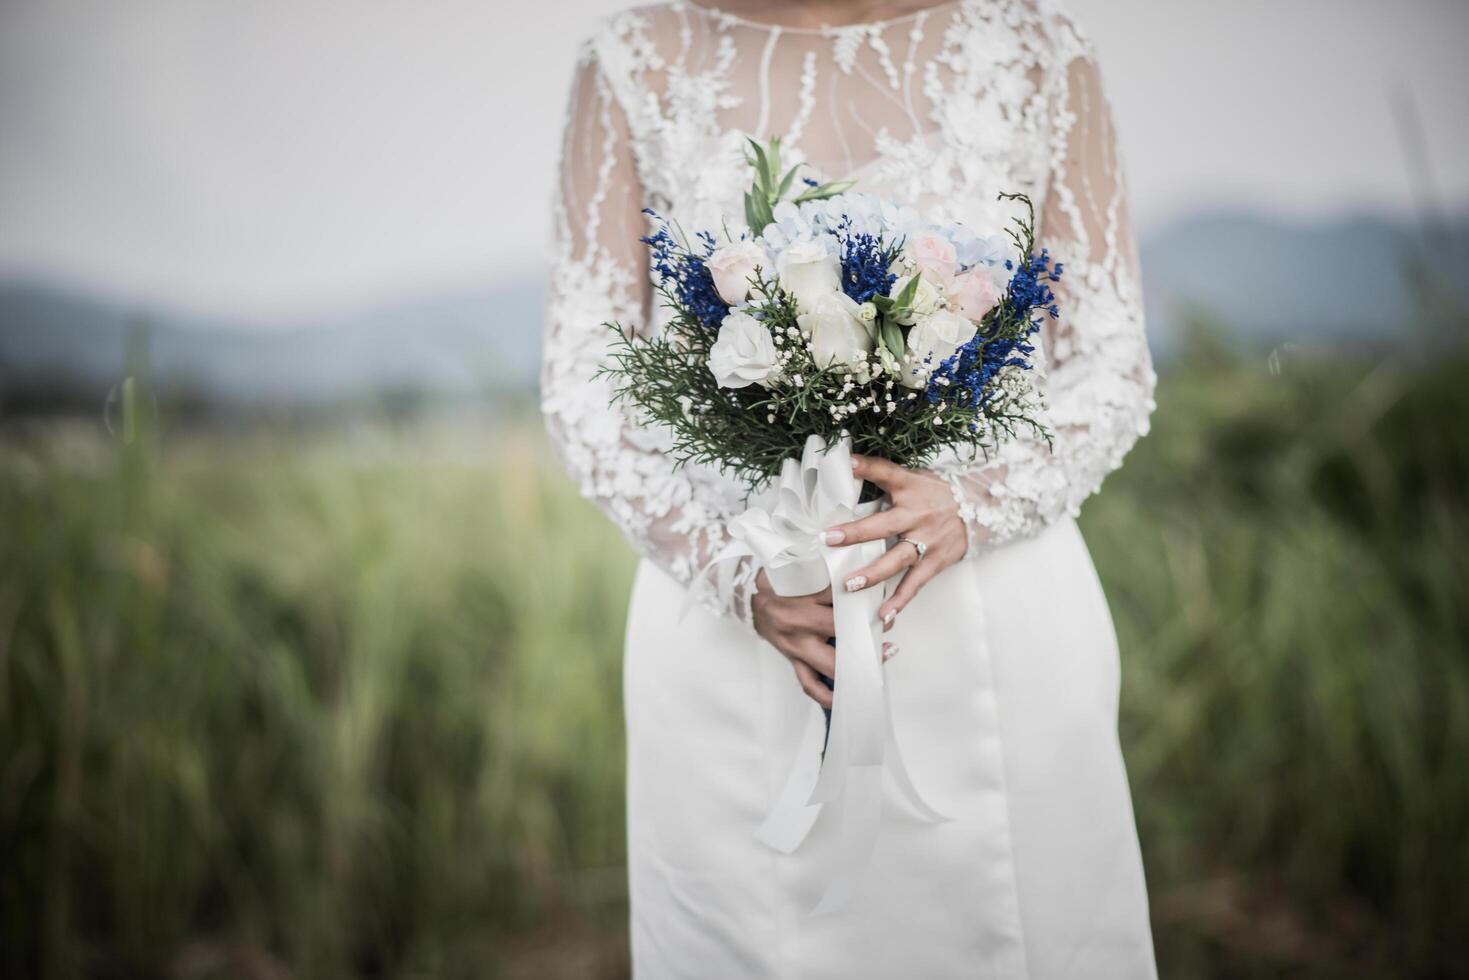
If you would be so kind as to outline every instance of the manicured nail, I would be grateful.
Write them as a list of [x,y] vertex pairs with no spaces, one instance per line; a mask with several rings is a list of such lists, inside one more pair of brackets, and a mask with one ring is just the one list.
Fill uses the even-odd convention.
[[860,590],[865,587],[867,581],[864,576],[854,576],[846,581],[845,586],[847,592],[854,592]]
[[845,538],[844,532],[834,530],[825,532],[823,536],[823,541],[828,546],[840,544]]
[[897,614],[895,610],[890,610],[882,616],[882,621],[885,626],[890,626],[893,622]]
[[883,651],[882,658],[885,663],[887,661],[898,655],[899,649],[896,645],[886,642],[883,646]]

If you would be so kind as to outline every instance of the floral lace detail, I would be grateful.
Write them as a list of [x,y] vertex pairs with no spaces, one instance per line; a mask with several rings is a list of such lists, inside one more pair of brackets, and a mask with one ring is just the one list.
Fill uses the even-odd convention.
[[682,583],[708,582],[701,592],[704,603],[718,613],[732,613],[748,624],[755,569],[748,560],[716,577],[701,573],[728,541],[725,524],[740,509],[728,486],[713,474],[673,468],[666,454],[667,434],[644,426],[615,401],[612,383],[597,373],[606,363],[612,334],[607,325],[615,321],[632,330],[646,331],[651,290],[641,236],[646,233],[638,179],[629,150],[627,121],[590,51],[580,62],[571,98],[571,121],[563,144],[561,176],[554,208],[554,243],[541,381],[542,409],[550,436],[583,495],[597,502],[639,549]]
[[1062,317],[1046,325],[1042,347],[1048,367],[1045,380],[1046,418],[1054,434],[1052,446],[1025,437],[1002,444],[994,458],[984,464],[947,459],[934,467],[949,483],[969,533],[970,555],[1029,533],[1064,516],[1078,516],[1082,502],[1094,493],[1149,427],[1156,381],[1146,340],[1136,249],[1127,217],[1125,185],[1110,113],[1091,46],[1067,21],[1058,35],[1063,67],[1049,84],[1049,182],[1038,227],[1038,237],[1067,267],[1056,290]]
[[989,461],[940,460],[933,468],[949,482],[969,531],[972,555],[1076,511],[1146,429],[1154,380],[1144,334],[1136,261],[1111,118],[1090,45],[1074,23],[1045,0],[963,0],[885,23],[810,32],[753,24],[684,1],[652,5],[612,16],[585,45],[572,88],[554,216],[555,238],[542,377],[542,405],[549,433],[582,492],[600,505],[649,559],[695,589],[704,606],[747,622],[756,568],[747,559],[720,574],[704,574],[709,561],[729,542],[725,523],[745,506],[743,487],[705,467],[672,465],[665,431],[650,429],[613,401],[609,382],[595,376],[607,354],[611,320],[649,332],[659,329],[646,252],[637,240],[649,230],[641,208],[651,207],[691,229],[740,221],[745,136],[783,134],[789,159],[807,163],[813,176],[860,177],[863,190],[900,199],[934,216],[997,230],[1016,214],[1014,204],[997,200],[1000,191],[1027,192],[1038,206],[1040,240],[1067,268],[1057,291],[1064,318],[1046,326],[1041,346],[1049,365],[1044,387],[1055,448],[1032,439],[1009,442]]

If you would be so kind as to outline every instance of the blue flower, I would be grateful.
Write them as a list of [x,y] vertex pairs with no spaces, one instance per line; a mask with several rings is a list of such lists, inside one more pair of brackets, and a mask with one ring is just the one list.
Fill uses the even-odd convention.
[[993,382],[1003,368],[1010,366],[1029,371],[1035,347],[1021,336],[996,336],[995,324],[1030,323],[1025,336],[1033,336],[1040,328],[1041,321],[1036,315],[1036,310],[1055,318],[1059,316],[1059,308],[1050,284],[1059,280],[1064,268],[1061,263],[1052,266],[1048,251],[1043,249],[1040,254],[1030,256],[1018,268],[1008,259],[1004,265],[1013,273],[1005,296],[988,329],[981,327],[974,337],[932,373],[926,396],[931,403],[943,401],[976,410],[983,409],[995,392]]
[[889,271],[896,252],[896,246],[886,245],[878,236],[870,234],[849,234],[842,239],[841,276],[843,291],[858,304],[870,301],[874,295],[887,295],[898,277]]
[[1032,310],[1042,310],[1055,319],[1059,314],[1053,291],[1049,284],[1060,279],[1063,271],[1063,265],[1058,262],[1052,270],[1048,249],[1043,249],[1039,255],[1032,255],[1017,270],[1011,261],[1006,261],[1006,268],[1013,272],[1007,291],[1005,301],[1017,318],[1030,315]]
[[[731,308],[720,298],[705,260],[716,248],[715,238],[708,232],[702,232],[696,237],[703,253],[690,251],[674,237],[665,221],[655,234],[640,239],[651,251],[653,268],[657,274],[661,286],[681,308],[689,312],[705,327],[716,330]],[[644,213],[659,218],[655,212],[645,208]]]
[[[929,403],[943,401],[977,411],[983,409],[995,393],[993,382],[1003,368],[1011,366],[1026,370],[1032,367],[1029,357],[1034,351],[1033,345],[1021,339],[989,337],[982,330],[933,372],[927,390]],[[1039,327],[1032,325],[1031,333]]]

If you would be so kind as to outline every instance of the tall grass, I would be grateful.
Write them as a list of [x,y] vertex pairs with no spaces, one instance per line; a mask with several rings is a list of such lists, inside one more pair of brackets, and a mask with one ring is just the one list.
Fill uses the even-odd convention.
[[[0,975],[23,977],[621,977],[624,904],[620,644],[632,555],[618,535],[567,486],[528,419],[485,433],[365,430],[352,434],[155,435],[137,412],[116,439],[70,425],[7,439],[0,451],[0,941]],[[1464,976],[1469,956],[1469,603],[1469,401],[1459,360],[1426,368],[1295,361],[1276,376],[1248,362],[1194,360],[1166,377],[1153,433],[1087,509],[1083,524],[1112,604],[1125,654],[1123,729],[1165,976]]]
[[1155,432],[1086,512],[1084,526],[1117,619],[1125,663],[1123,734],[1154,895],[1160,950],[1179,976],[1205,976],[1229,963],[1231,975],[1469,976],[1469,489],[1469,400],[1461,357],[1433,366],[1293,362],[1279,375],[1206,361],[1167,378]]
[[542,923],[579,897],[577,870],[613,869],[614,878],[623,856],[618,644],[631,556],[614,531],[592,516],[530,443],[513,439],[496,446],[492,468],[400,445],[386,454],[264,440],[228,447],[194,441],[154,460],[138,444],[78,465],[58,447],[11,455],[0,488],[7,558],[0,580],[0,740],[3,756],[4,935],[9,976],[484,976],[496,973],[502,938]]

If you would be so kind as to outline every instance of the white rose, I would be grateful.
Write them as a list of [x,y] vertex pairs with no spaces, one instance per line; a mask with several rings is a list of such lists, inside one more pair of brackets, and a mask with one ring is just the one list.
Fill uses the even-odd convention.
[[[943,293],[940,287],[924,276],[920,276],[911,307],[912,313],[896,322],[909,327],[922,319],[931,316],[943,302]],[[889,294],[895,297],[908,285],[913,276],[903,276],[896,280]]]
[[878,311],[874,303],[870,302],[866,302],[861,304],[858,310],[858,316],[863,322],[868,323],[875,321],[877,317]]
[[862,367],[873,346],[875,331],[871,323],[865,322],[860,318],[858,304],[843,292],[832,290],[816,301],[810,312],[799,315],[797,319],[800,328],[809,335],[813,356],[819,368],[839,364],[855,368]]
[[907,349],[901,374],[902,383],[909,388],[924,388],[927,384],[930,374],[977,333],[976,325],[965,316],[946,310],[940,310],[918,321],[908,333],[906,345]]
[[837,258],[828,252],[822,243],[814,240],[794,242],[782,252],[777,263],[781,287],[794,298],[799,312],[809,312],[820,299],[840,289],[840,270]]
[[746,299],[750,288],[750,282],[758,268],[769,267],[769,258],[761,247],[752,240],[746,239],[727,244],[718,248],[707,258],[705,263],[709,270],[720,298],[730,305],[736,305]]
[[710,349],[709,366],[720,387],[743,388],[753,383],[766,383],[776,374],[777,354],[773,339],[768,328],[748,313],[736,311],[729,314],[722,320],[717,340]]

